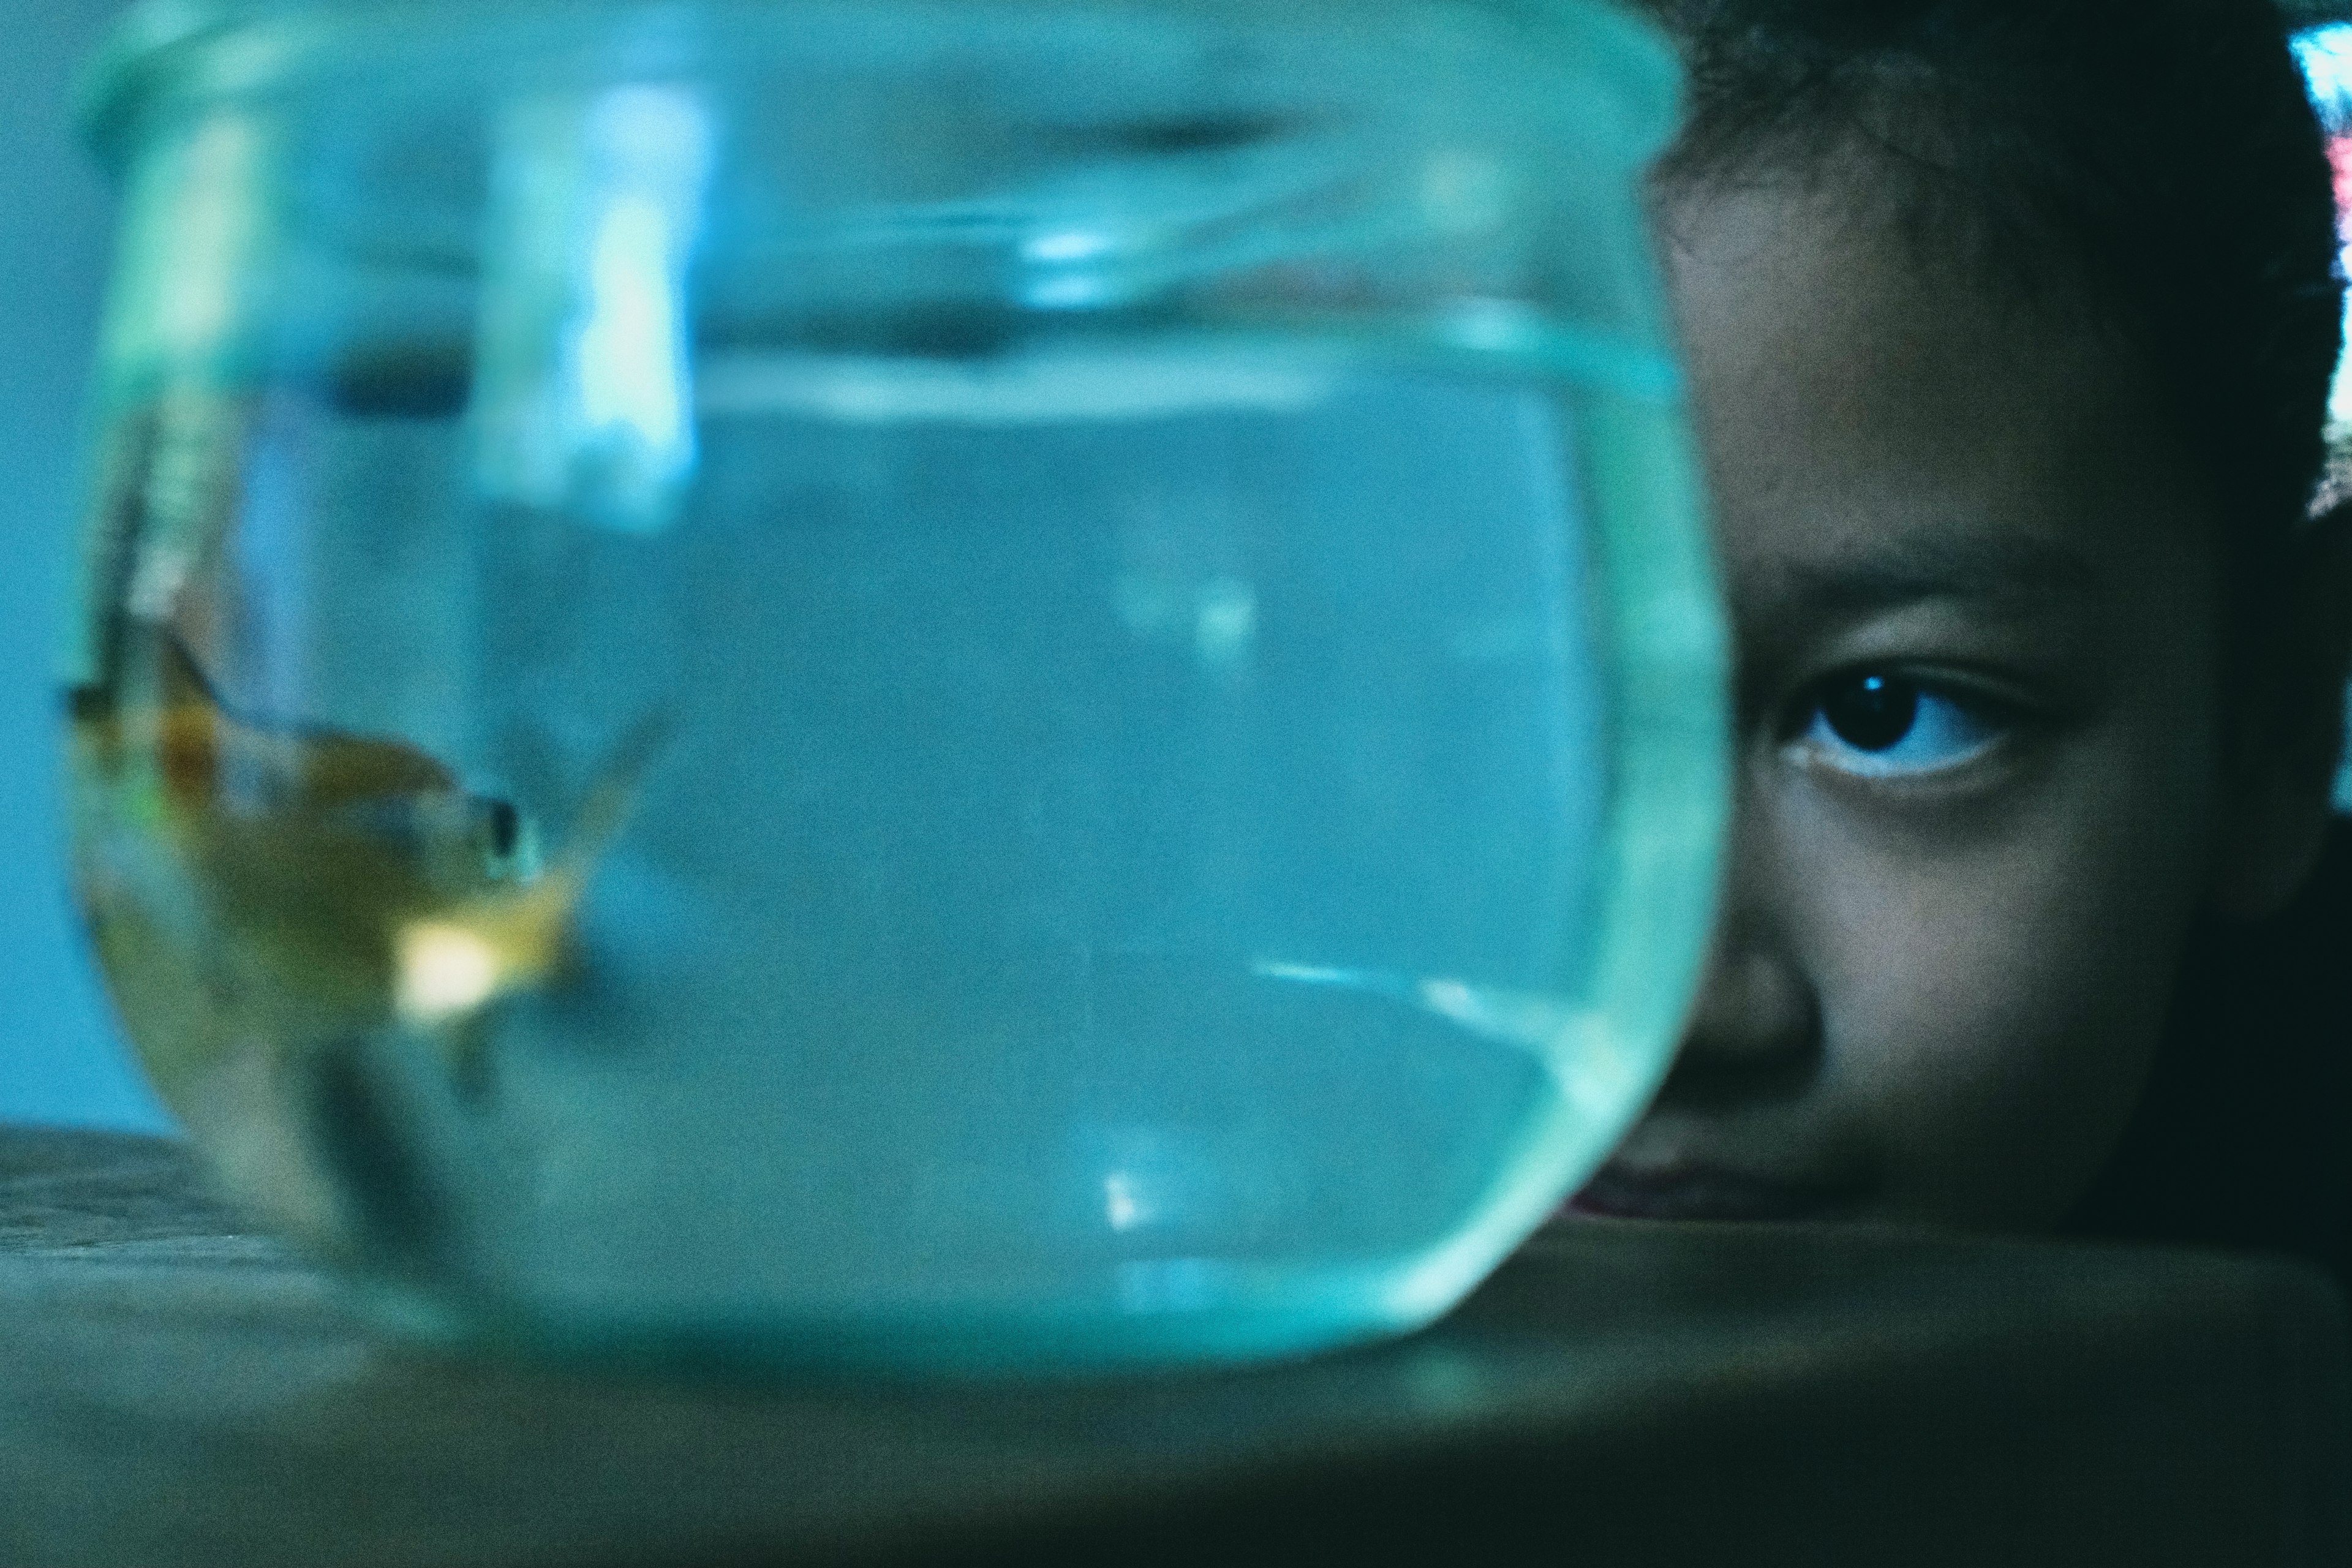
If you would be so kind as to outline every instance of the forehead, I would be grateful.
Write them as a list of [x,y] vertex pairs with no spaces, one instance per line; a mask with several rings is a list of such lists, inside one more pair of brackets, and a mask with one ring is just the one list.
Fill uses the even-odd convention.
[[2154,395],[2138,354],[2074,293],[2058,289],[2031,296],[1913,233],[1850,174],[1812,183],[1763,181],[1680,193],[1662,209],[1661,232],[1690,367],[1695,410],[1707,449],[1720,541],[1735,598],[1750,604],[1782,594],[1790,582],[1865,558],[1889,570],[1984,578],[2011,560],[2021,583],[2090,593],[2155,529],[2217,531],[2200,477]]

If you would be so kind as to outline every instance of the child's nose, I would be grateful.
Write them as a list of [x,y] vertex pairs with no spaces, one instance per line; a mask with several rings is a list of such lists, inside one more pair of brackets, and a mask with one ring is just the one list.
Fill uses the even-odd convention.
[[1821,1016],[1811,988],[1798,970],[1779,954],[1728,934],[1720,936],[1664,1095],[1685,1104],[1757,1098],[1798,1092],[1812,1074],[1819,1058]]

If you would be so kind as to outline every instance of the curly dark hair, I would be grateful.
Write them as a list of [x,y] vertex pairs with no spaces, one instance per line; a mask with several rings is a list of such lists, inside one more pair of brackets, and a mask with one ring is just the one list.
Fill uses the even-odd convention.
[[1712,183],[1771,166],[1815,171],[1857,144],[1878,152],[1907,222],[2027,287],[2065,286],[2141,348],[2234,521],[2233,539],[2263,556],[2281,553],[2312,500],[2322,469],[2327,388],[2340,348],[2342,300],[2331,177],[2320,130],[2271,0],[1649,0],[1644,8],[1681,44],[1690,78],[1688,122],[1657,173],[1666,185]]

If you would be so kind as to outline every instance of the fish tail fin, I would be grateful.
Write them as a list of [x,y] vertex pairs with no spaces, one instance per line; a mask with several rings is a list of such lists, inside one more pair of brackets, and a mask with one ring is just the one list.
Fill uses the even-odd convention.
[[581,808],[573,830],[547,879],[577,888],[617,837],[634,806],[646,773],[669,737],[672,721],[664,714],[650,711],[631,726],[613,749]]

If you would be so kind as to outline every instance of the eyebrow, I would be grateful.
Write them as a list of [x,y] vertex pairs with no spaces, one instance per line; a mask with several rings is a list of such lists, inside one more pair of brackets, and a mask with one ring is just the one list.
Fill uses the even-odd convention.
[[1923,532],[1873,542],[1867,549],[1829,559],[1777,563],[1766,581],[1775,602],[1814,614],[1855,615],[1936,599],[1970,600],[2024,609],[2044,601],[2076,599],[2098,593],[2103,576],[2088,557],[2067,545],[2029,537],[1992,538],[1956,531]]

